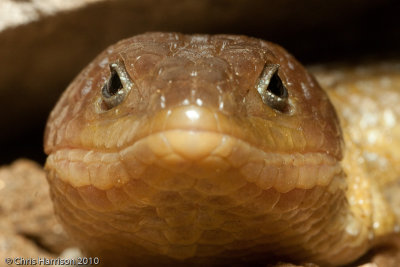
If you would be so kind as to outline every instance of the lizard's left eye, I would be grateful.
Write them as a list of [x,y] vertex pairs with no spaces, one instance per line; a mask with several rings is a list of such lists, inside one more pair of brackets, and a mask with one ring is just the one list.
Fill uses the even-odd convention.
[[105,109],[110,109],[120,104],[124,100],[131,89],[133,84],[124,66],[123,61],[119,60],[118,61],[110,64],[110,75],[108,79],[102,88],[101,92],[102,94],[102,98],[104,105]]
[[265,64],[264,68],[260,76],[256,87],[261,97],[263,102],[268,105],[272,108],[281,112],[287,111],[288,105],[288,92],[286,88],[278,74],[279,66],[278,64]]

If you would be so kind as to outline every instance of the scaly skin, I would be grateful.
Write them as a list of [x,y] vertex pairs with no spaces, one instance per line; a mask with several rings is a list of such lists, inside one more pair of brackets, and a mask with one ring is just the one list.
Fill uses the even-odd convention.
[[[146,265],[163,264],[264,264],[273,259],[313,262],[324,265],[340,265],[354,261],[366,252],[378,237],[394,231],[396,223],[392,211],[383,196],[380,183],[369,177],[364,165],[353,162],[360,158],[360,144],[355,142],[348,125],[341,130],[336,113],[326,94],[310,74],[282,48],[269,42],[242,36],[222,35],[184,35],[172,33],[148,33],[124,40],[108,48],[83,70],[67,89],[50,115],[45,134],[46,169],[56,212],[68,233],[91,255],[101,257],[104,264]],[[264,71],[271,69],[287,90],[287,102],[274,102],[276,95],[285,96],[271,87],[276,85]],[[259,87],[265,82],[275,95],[269,100]],[[331,96],[343,104],[339,94]],[[118,100],[109,96],[122,93]]]

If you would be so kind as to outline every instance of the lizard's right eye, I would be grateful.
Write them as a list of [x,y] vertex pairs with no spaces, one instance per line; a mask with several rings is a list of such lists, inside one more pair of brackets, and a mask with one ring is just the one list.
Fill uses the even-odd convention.
[[132,87],[133,83],[130,78],[124,66],[123,61],[119,60],[116,62],[110,64],[110,75],[108,79],[101,89],[103,104],[104,102],[104,108],[107,110],[111,109],[118,105],[125,99]]

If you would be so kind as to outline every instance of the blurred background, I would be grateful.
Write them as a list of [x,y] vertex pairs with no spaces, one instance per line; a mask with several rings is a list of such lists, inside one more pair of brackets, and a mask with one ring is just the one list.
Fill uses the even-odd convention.
[[391,60],[400,58],[400,1],[380,0],[279,0],[129,0],[0,0],[0,165],[7,164],[18,158],[25,157],[44,163],[45,157],[42,146],[43,130],[49,113],[60,95],[74,76],[102,50],[111,44],[123,38],[149,31],[174,31],[186,33],[221,33],[242,34],[257,37],[278,43],[288,50],[306,65],[327,64],[334,62],[346,62],[351,65],[366,60]]

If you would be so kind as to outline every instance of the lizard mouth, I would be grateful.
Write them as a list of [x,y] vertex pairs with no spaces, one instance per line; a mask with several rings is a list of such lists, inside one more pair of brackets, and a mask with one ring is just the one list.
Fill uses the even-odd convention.
[[49,169],[57,170],[59,178],[75,187],[91,185],[102,190],[107,190],[113,187],[119,187],[133,179],[141,179],[157,189],[176,191],[194,188],[203,194],[214,195],[226,195],[234,192],[249,182],[264,190],[273,189],[280,193],[285,193],[295,189],[310,189],[316,186],[325,186],[342,173],[340,165],[335,158],[327,154],[318,152],[290,153],[283,151],[265,151],[244,137],[245,130],[239,128],[237,123],[222,115],[201,107],[191,106],[184,106],[157,115],[145,128],[138,124],[130,128],[123,124],[118,127],[128,129],[118,135],[112,133],[108,138],[115,139],[116,145],[110,150],[79,148],[66,148],[58,149],[49,156],[46,164]]

